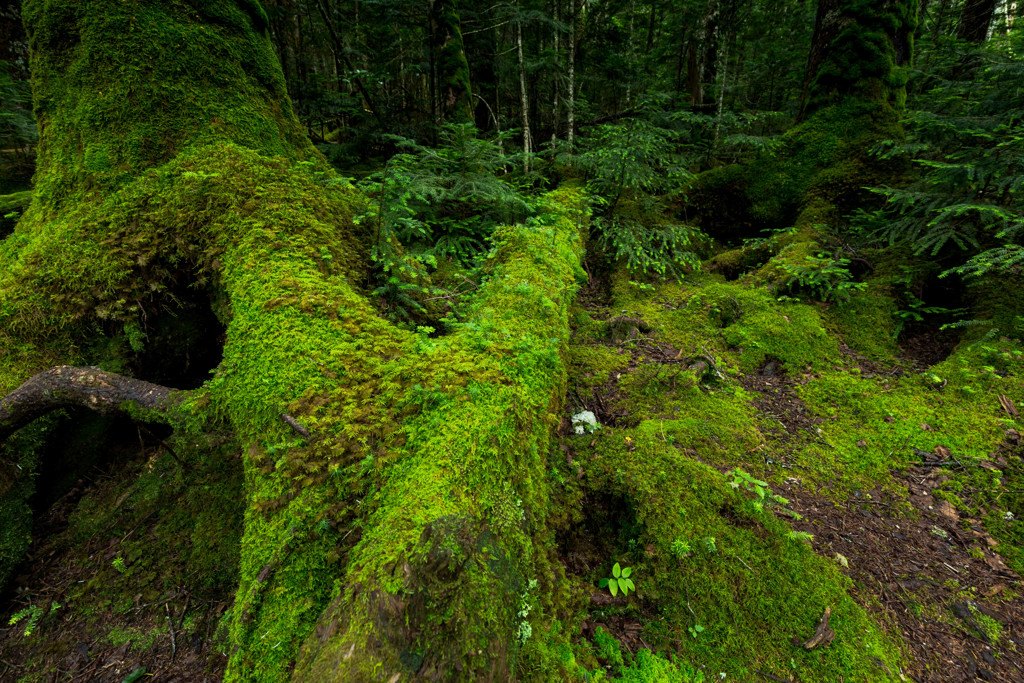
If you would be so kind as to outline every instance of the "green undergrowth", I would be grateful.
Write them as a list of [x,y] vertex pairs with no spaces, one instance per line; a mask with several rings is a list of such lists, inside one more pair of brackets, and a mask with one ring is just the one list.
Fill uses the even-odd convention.
[[[848,470],[857,472],[866,489],[874,482],[884,483],[889,470],[906,468],[927,458],[947,461],[947,480],[936,493],[954,503],[963,515],[983,520],[987,529],[1001,542],[998,549],[1016,570],[1023,568],[1020,549],[1024,531],[1016,516],[1023,507],[1016,483],[1022,479],[1019,455],[1011,430],[1019,431],[1022,425],[1001,406],[1000,397],[1005,397],[1019,411],[1024,405],[1024,347],[1019,340],[1001,339],[971,343],[965,342],[949,358],[923,373],[898,377],[866,379],[857,371],[827,375],[801,386],[799,393],[812,411],[828,419],[821,425],[822,443],[806,449],[808,459],[817,458],[823,467],[838,461]],[[997,470],[994,463],[1003,455],[1008,465]]]
[[720,275],[694,274],[681,283],[671,282],[660,285],[650,294],[629,285],[620,274],[615,277],[612,310],[640,317],[652,327],[657,342],[669,344],[686,358],[709,355],[722,360],[722,373],[748,372],[759,367],[769,358],[778,361],[791,373],[820,370],[841,362],[837,341],[828,331],[819,307],[779,301],[770,292],[743,282],[726,282]]
[[851,98],[842,104],[827,106],[782,136],[780,151],[763,155],[750,164],[725,166],[702,173],[696,177],[687,195],[687,209],[699,213],[699,226],[712,237],[730,240],[758,235],[760,231],[794,224],[805,209],[817,203],[837,206],[846,211],[867,193],[863,188],[886,183],[893,173],[892,167],[881,164],[868,153],[868,149],[881,139],[901,139],[902,134],[895,111],[887,105]]
[[[648,649],[639,649],[634,656],[628,650],[624,652],[619,640],[598,626],[593,637],[593,652],[612,670],[609,679],[626,683],[702,683],[707,680],[702,672],[687,665],[678,663],[655,653]],[[599,669],[593,680],[606,680]]]

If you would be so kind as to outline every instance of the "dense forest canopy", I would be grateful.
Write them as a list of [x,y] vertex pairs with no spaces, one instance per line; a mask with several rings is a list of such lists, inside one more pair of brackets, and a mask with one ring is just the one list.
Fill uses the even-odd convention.
[[1024,468],[1019,419],[1024,406],[1023,18],[1011,0],[496,0],[0,0],[0,612],[0,680],[329,681],[498,680],[747,681],[1016,681],[1023,672]]

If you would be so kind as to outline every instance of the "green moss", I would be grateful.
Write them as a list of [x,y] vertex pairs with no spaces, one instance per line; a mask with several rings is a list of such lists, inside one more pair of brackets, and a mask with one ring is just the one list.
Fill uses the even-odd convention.
[[869,359],[884,362],[894,362],[898,350],[895,341],[897,330],[896,323],[896,306],[886,288],[872,283],[865,291],[854,294],[848,302],[839,306],[830,306],[825,314],[825,325],[834,330],[850,348]]
[[983,613],[974,604],[967,604],[974,621],[977,625],[981,635],[984,639],[993,644],[998,644],[1000,639],[1003,628],[1003,624],[989,616]]
[[[661,605],[660,617],[645,624],[644,640],[657,648],[671,644],[682,659],[737,680],[747,680],[760,669],[779,675],[795,670],[808,679],[825,680],[838,676],[886,680],[871,657],[878,657],[895,671],[899,661],[898,648],[848,595],[851,585],[829,561],[814,554],[806,542],[787,537],[788,527],[771,514],[757,511],[745,497],[745,491],[732,489],[719,472],[686,454],[687,443],[669,444],[652,430],[605,429],[589,439],[596,441],[593,451],[580,459],[586,472],[586,488],[627,501],[636,515],[636,525],[615,540],[617,559],[632,566],[639,597]],[[831,605],[837,639],[828,649],[794,652],[790,640],[793,634],[811,634],[825,608]],[[688,540],[694,552],[682,558],[670,547],[674,539]]]
[[160,634],[156,629],[146,631],[136,628],[127,628],[118,626],[113,628],[107,635],[106,641],[113,646],[118,647],[127,643],[131,642],[130,652],[141,652],[151,649],[155,644]]
[[864,0],[840,0],[819,23],[822,59],[818,64],[809,87],[805,111],[811,112],[840,100],[852,98],[884,102],[892,106],[902,106],[905,95],[906,75],[904,65],[909,65],[913,56],[914,31],[917,25],[917,3],[909,0],[881,3]]
[[636,653],[630,666],[621,669],[619,679],[625,683],[701,683],[706,680],[703,673],[684,666],[682,667],[645,649],[641,649]]
[[750,372],[770,358],[781,361],[791,372],[802,372],[809,368],[819,369],[839,362],[838,346],[834,338],[829,336],[817,307],[779,302],[768,292],[743,282],[726,283],[714,276],[695,276],[682,285],[666,284],[659,286],[653,297],[647,297],[617,278],[614,288],[614,307],[640,317],[651,325],[658,339],[678,349],[681,357],[693,358],[711,353],[721,364],[720,371],[738,367]]
[[[548,561],[535,548],[535,535],[543,534],[547,495],[540,485],[548,439],[566,387],[562,355],[568,335],[568,308],[575,281],[581,277],[580,192],[565,190],[547,196],[559,216],[547,225],[499,229],[487,282],[482,288],[467,320],[453,336],[432,340],[411,335],[394,355],[403,361],[385,363],[383,386],[397,386],[387,399],[406,417],[374,459],[363,537],[350,556],[346,575],[317,628],[340,631],[326,643],[311,635],[296,671],[316,679],[335,667],[344,652],[361,653],[344,662],[349,677],[405,671],[410,662],[470,678],[511,668],[508,637],[514,631],[520,596],[531,576],[539,578],[541,596],[551,596],[554,577],[541,569]],[[397,374],[411,375],[418,384],[401,390]],[[337,395],[323,404],[344,405]],[[412,635],[400,625],[417,624]]]
[[135,178],[140,172],[168,161],[185,146],[225,139],[270,155],[284,155],[294,159],[312,157],[312,148],[286,103],[284,80],[266,32],[266,20],[256,2],[241,4],[232,0],[195,3],[180,1],[142,5],[113,2],[85,4],[69,0],[34,0],[24,3],[23,14],[32,50],[33,88],[36,118],[43,133],[39,144],[36,197],[41,210],[49,213],[88,198],[99,198]]
[[569,348],[567,358],[569,366],[569,380],[572,385],[587,387],[598,387],[604,384],[615,374],[620,374],[629,365],[629,354],[623,351],[617,351],[602,345],[586,346],[574,345]]

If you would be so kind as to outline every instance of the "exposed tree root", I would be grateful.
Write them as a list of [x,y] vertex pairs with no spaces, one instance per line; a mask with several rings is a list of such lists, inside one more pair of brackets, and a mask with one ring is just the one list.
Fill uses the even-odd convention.
[[66,407],[84,407],[102,414],[110,414],[140,410],[161,414],[173,400],[172,396],[179,392],[175,389],[104,371],[95,367],[57,366],[38,373],[0,400],[0,442],[17,430],[49,412]]

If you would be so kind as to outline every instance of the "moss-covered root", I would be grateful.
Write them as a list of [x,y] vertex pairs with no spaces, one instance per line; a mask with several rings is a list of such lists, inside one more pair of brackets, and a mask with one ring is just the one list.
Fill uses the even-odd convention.
[[[515,226],[499,230],[491,278],[481,290],[470,320],[455,336],[421,345],[421,353],[429,360],[421,390],[410,395],[405,410],[415,405],[418,411],[401,425],[402,440],[367,523],[334,599],[305,644],[294,675],[294,680],[341,681],[424,679],[455,680],[504,680],[511,674],[520,597],[534,577],[551,589],[533,540],[544,529],[546,496],[542,482],[549,436],[557,421],[565,390],[564,348],[568,335],[568,309],[580,271],[582,202],[576,191],[563,190],[549,196],[560,216],[541,226]],[[433,376],[428,367],[440,359],[469,377],[469,381]]]

